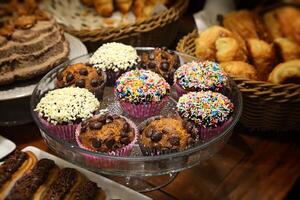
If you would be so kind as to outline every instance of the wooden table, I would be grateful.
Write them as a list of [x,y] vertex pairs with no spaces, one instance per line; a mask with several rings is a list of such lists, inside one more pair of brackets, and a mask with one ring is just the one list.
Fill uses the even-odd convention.
[[[187,199],[191,200],[202,199],[247,199],[251,200],[264,199],[268,199],[277,200],[285,198],[299,177],[300,173],[300,150],[299,139],[296,134],[290,133],[249,133],[243,126],[238,126],[235,130],[233,135],[223,149],[212,158],[204,162],[199,165],[181,172],[171,184],[162,189],[152,192],[144,193],[154,199],[168,200],[175,199]],[[43,141],[35,124],[33,124],[10,128],[0,127],[0,133],[16,143],[18,150],[31,145],[52,153],[47,147]]]

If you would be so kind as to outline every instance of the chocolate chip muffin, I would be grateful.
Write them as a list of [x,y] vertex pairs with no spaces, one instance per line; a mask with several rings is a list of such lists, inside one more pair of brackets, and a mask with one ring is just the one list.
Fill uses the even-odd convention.
[[77,142],[80,147],[91,151],[98,152],[103,152],[111,154],[120,155],[125,155],[129,154],[134,143],[136,138],[137,130],[133,122],[122,116],[116,115],[105,114],[101,114],[95,116],[87,121],[83,122],[76,132],[76,138]]
[[142,53],[141,58],[141,66],[142,68],[151,70],[159,74],[165,78],[169,84],[173,84],[173,77],[174,73],[179,66],[180,66],[180,62],[179,57],[173,52],[175,51],[168,50],[164,47],[162,48],[156,48],[153,50],[148,52]]
[[78,64],[74,64],[67,67],[61,72],[57,74],[57,80],[56,84],[59,88],[72,86],[74,87],[85,88],[87,89],[94,94],[98,99],[102,98],[106,82],[106,73],[100,70],[98,71],[94,68],[87,64],[79,63]]
[[142,124],[140,128],[141,130],[141,134],[139,140],[140,146],[142,151],[144,155],[156,155],[174,152],[185,150],[187,148],[194,145],[198,138],[198,134],[191,134],[188,129],[186,129],[184,122],[177,116],[173,116],[169,117],[155,117]]

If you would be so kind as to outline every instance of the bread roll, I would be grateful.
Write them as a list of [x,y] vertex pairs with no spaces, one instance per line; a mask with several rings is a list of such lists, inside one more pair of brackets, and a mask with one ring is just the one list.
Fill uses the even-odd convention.
[[295,59],[297,60],[293,60],[282,63],[276,66],[270,74],[268,80],[269,81],[276,84],[293,83],[295,83],[300,84],[300,59]]
[[220,65],[224,71],[233,77],[239,77],[247,79],[256,80],[257,80],[257,72],[254,66],[251,65],[245,62],[239,61],[230,61],[228,62],[224,62],[220,63]]
[[275,47],[277,52],[280,57],[280,61],[283,62],[300,58],[300,46],[295,42],[287,38],[283,38],[279,37],[274,40]]

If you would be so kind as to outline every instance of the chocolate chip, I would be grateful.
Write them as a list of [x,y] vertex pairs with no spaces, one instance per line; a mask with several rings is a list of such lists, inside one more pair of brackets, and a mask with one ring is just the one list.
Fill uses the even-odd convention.
[[85,86],[85,80],[78,80],[77,82],[76,80],[75,86],[77,87],[84,88]]
[[180,144],[180,138],[177,136],[172,136],[172,137],[168,139],[168,141],[171,145],[175,146],[179,146]]
[[163,62],[161,66],[162,70],[164,71],[168,71],[169,67],[169,63],[167,62]]
[[122,130],[120,134],[122,138],[124,137],[128,137],[129,136],[129,132]]
[[123,130],[126,132],[129,132],[130,130],[130,126],[126,121],[123,126]]
[[106,120],[106,116],[102,115],[98,117],[97,121],[102,123],[105,124]]
[[149,59],[152,60],[156,59],[155,58],[155,57],[154,53],[150,53],[149,55]]
[[63,81],[63,73],[61,72],[57,74],[57,80],[61,81],[62,79]]
[[106,124],[111,123],[113,121],[113,117],[109,115],[107,116],[106,117],[106,121],[105,119]]
[[130,139],[127,137],[123,137],[125,138],[121,138],[120,141],[121,144],[125,144],[126,145],[130,143]]
[[88,70],[85,68],[83,68],[79,70],[79,74],[85,76],[89,75],[88,74]]
[[97,121],[94,121],[89,124],[90,129],[94,130],[98,130],[102,128],[103,124],[102,123]]
[[100,148],[102,143],[102,140],[98,138],[91,138],[90,140],[93,147],[96,148]]
[[158,132],[153,132],[151,136],[152,137],[150,137],[153,142],[159,142],[162,138],[162,133]]
[[70,82],[74,79],[74,75],[73,74],[69,72],[66,77],[66,81],[69,82]]
[[156,68],[156,64],[154,62],[150,62],[148,65],[148,66],[151,70],[151,68]]
[[106,144],[107,148],[111,149],[115,143],[115,140],[113,138],[108,138],[105,142],[105,146]]
[[91,86],[93,87],[97,87],[98,85],[98,80],[96,79],[92,79],[91,82]]

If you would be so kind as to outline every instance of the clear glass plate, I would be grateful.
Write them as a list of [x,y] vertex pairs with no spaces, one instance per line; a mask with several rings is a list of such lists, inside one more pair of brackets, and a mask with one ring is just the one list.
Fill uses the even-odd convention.
[[[242,98],[237,86],[230,78],[224,94],[229,97],[235,106],[233,114],[233,119],[226,129],[213,137],[206,141],[201,141],[193,147],[180,152],[172,153],[156,156],[143,156],[141,152],[138,144],[136,144],[130,156],[124,157],[110,156],[103,153],[95,153],[79,148],[77,144],[60,140],[47,131],[44,126],[40,122],[37,113],[33,111],[37,104],[47,91],[54,89],[54,84],[56,80],[56,74],[61,71],[70,64],[82,62],[87,63],[90,55],[84,55],[60,65],[51,71],[42,79],[33,92],[31,100],[31,111],[34,119],[41,131],[42,136],[49,147],[61,157],[84,168],[89,169],[95,172],[116,176],[133,177],[159,176],[174,173],[189,168],[214,155],[227,141],[231,135],[234,127],[238,121],[240,117],[242,109]],[[102,108],[106,108],[113,113],[124,114],[118,103],[114,97],[112,88],[107,87],[104,93],[104,97],[102,103]],[[172,88],[170,100],[167,105],[161,112],[162,116],[171,113],[175,113],[175,106],[178,98]],[[175,53],[180,56],[181,64],[195,60],[196,58],[176,52]],[[137,48],[138,53],[148,51],[153,48]],[[138,126],[144,119],[136,119],[131,118]]]

